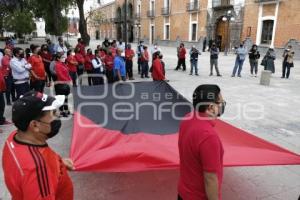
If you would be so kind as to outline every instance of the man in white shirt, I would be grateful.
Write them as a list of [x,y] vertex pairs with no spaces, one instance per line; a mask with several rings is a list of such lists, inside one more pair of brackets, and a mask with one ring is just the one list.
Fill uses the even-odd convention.
[[104,80],[103,78],[104,74],[104,70],[103,65],[101,59],[99,50],[95,50],[95,57],[92,61],[93,69],[93,75],[96,76],[92,78],[93,85],[100,85],[104,84]]
[[55,52],[56,54],[59,53],[63,54],[65,59],[66,57],[67,59],[67,53],[68,49],[67,48],[64,44],[63,38],[61,37],[59,37],[58,40],[59,43],[55,46]]
[[15,56],[11,59],[10,64],[11,69],[15,87],[17,95],[17,100],[22,94],[23,96],[26,92],[30,91],[29,83],[29,79],[30,71],[32,66],[25,60],[24,55],[24,50],[20,48],[16,48],[13,51],[13,55]]

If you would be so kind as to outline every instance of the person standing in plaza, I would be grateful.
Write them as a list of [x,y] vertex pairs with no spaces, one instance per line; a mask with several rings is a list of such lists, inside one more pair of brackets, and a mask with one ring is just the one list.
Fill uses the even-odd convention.
[[204,37],[203,43],[203,47],[202,51],[205,52],[206,51],[207,43],[207,37]]
[[29,59],[28,61],[31,65],[32,66],[31,71],[31,81],[33,90],[43,93],[45,85],[46,79],[46,73],[42,57],[38,54],[40,54],[40,47],[36,45],[35,44],[32,48],[32,54]]
[[85,57],[85,61],[84,68],[88,75],[88,83],[90,87],[92,84],[92,79],[91,75],[93,74],[93,69],[92,60],[96,57],[93,54],[91,49],[88,49],[86,54]]
[[106,78],[107,76],[108,83],[113,83],[114,81],[114,74],[113,70],[114,64],[114,57],[113,57],[111,52],[109,50],[107,55],[106,55],[104,60],[105,66]]
[[122,49],[117,49],[117,54],[115,58],[114,59],[114,65],[113,69],[114,75],[114,81],[117,82],[123,80],[121,81],[126,81],[126,68],[124,59],[121,57],[122,51]]
[[213,68],[215,68],[217,75],[217,76],[221,76],[220,71],[219,73],[218,62],[219,54],[219,50],[215,43],[212,43],[212,44],[209,51],[210,51],[210,76],[213,76]]
[[252,77],[254,74],[256,78],[257,77],[258,69],[258,61],[260,57],[260,54],[258,50],[257,49],[257,45],[254,44],[250,50],[249,53],[249,60],[251,69],[250,70]]
[[135,55],[135,53],[133,49],[132,49],[130,44],[128,44],[126,49],[125,52],[126,68],[126,72],[129,79],[130,80],[134,80],[133,75],[133,58]]
[[241,77],[241,74],[243,66],[247,53],[247,49],[245,48],[243,43],[241,43],[239,47],[240,48],[237,48],[235,53],[236,55],[236,59],[234,68],[232,73],[232,77],[235,77],[237,72],[237,76],[240,77]]
[[77,40],[78,42],[75,48],[75,49],[79,49],[79,52],[84,58],[86,54],[85,49],[85,44],[82,38],[80,38]]
[[[77,87],[77,69],[78,63],[75,57],[75,52],[73,50],[70,50],[67,52],[67,56],[66,63],[69,70],[70,75],[72,79],[73,85],[73,87]],[[59,55],[61,60],[63,61],[64,57],[65,56],[61,53],[57,54]]]
[[264,66],[264,70],[266,70],[271,71],[274,75],[275,71],[275,67],[274,60],[276,59],[276,55],[273,48],[269,48],[267,52],[262,61],[262,65]]
[[160,54],[161,53],[157,52],[153,54],[153,58],[152,71],[151,69],[153,81],[164,81],[165,79],[164,71],[162,63],[159,56]]
[[138,70],[138,74],[141,74],[142,69],[142,65],[141,61],[143,52],[143,41],[140,41],[137,47],[137,50],[136,51],[138,59],[137,60]]
[[62,37],[59,37],[58,39],[58,43],[55,47],[54,49],[56,54],[59,53],[63,55],[65,59],[66,57],[67,59],[67,54],[68,50],[64,43],[64,41]]
[[[6,86],[5,81],[4,79],[2,70],[0,70],[0,126],[3,125],[8,125],[12,123],[8,122],[4,116],[5,108],[5,104],[4,95],[6,90]],[[1,128],[0,131],[1,134],[3,132]]]
[[93,75],[96,77],[93,77],[93,85],[99,85],[104,84],[103,73],[104,75],[104,68],[103,63],[101,59],[99,50],[95,50],[95,57],[92,61],[93,71]]
[[63,159],[48,146],[47,140],[57,135],[61,128],[61,121],[56,114],[56,109],[64,103],[64,96],[57,96],[53,97],[37,92],[32,91],[26,94],[15,102],[12,108],[12,119],[17,129],[9,135],[4,145],[2,156],[2,164],[5,183],[12,198],[16,200],[52,200],[56,199],[73,200],[73,185],[71,179],[68,174],[67,170],[74,170],[73,163],[70,159]]
[[72,80],[71,76],[70,75],[69,70],[64,61],[63,55],[59,54],[58,54],[55,59],[56,59],[55,66],[56,81],[55,82],[54,87],[56,95],[63,95],[65,96],[65,100],[63,105],[59,107],[60,112],[60,116],[64,117],[68,117],[70,114],[70,112],[68,104],[68,97],[70,93],[70,87]]
[[148,47],[146,46],[143,47],[143,52],[141,58],[142,69],[141,78],[149,78],[148,74],[149,72],[149,61],[150,57],[149,56]]
[[32,67],[30,63],[28,63],[24,57],[25,57],[24,50],[20,48],[16,48],[13,51],[13,55],[15,56],[11,59],[10,64],[10,65],[12,72],[13,79],[17,95],[17,100],[22,94],[23,96],[26,92],[30,91],[29,80],[30,71]]
[[193,199],[206,200],[219,200],[223,199],[221,194],[223,174],[223,159],[224,151],[222,143],[215,128],[217,118],[224,113],[226,103],[223,99],[220,88],[216,85],[199,85],[193,93],[193,104],[194,110],[186,116],[180,124],[178,142],[180,162],[180,173],[178,187],[178,200],[189,200]]
[[186,64],[185,60],[186,56],[186,50],[183,43],[182,42],[177,50],[178,62],[176,69],[175,67],[176,72],[177,71],[181,68],[181,64],[183,67],[183,71],[187,70],[186,69]]
[[75,58],[78,64],[77,65],[77,76],[79,80],[79,84],[82,85],[82,76],[84,72],[84,66],[85,60],[84,56],[80,53],[80,49],[79,48],[75,48],[74,53],[75,51]]
[[193,45],[189,53],[190,54],[190,58],[191,68],[190,75],[193,75],[193,69],[195,69],[195,75],[198,76],[199,76],[198,73],[198,56],[201,55],[201,51],[200,53],[196,48],[195,45]]
[[295,54],[295,52],[293,50],[291,45],[289,45],[287,49],[284,51],[283,56],[283,62],[282,77],[280,78],[286,78],[288,79],[290,75],[290,69],[294,67],[293,59]]
[[6,99],[6,103],[7,105],[11,105],[11,102],[16,100],[15,94],[15,90],[13,80],[10,64],[11,59],[12,55],[12,51],[9,49],[4,49],[4,55],[1,62],[1,70],[5,81],[6,89],[5,93]]
[[47,87],[51,87],[52,77],[50,69],[50,64],[52,60],[52,55],[49,51],[47,45],[45,44],[46,45],[42,45],[41,50],[41,54],[40,54],[43,60],[44,65],[46,73],[47,73]]

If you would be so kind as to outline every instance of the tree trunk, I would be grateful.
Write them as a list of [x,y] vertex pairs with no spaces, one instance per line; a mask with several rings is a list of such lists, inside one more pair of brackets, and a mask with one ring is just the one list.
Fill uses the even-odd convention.
[[81,37],[86,45],[88,46],[90,41],[90,37],[87,31],[87,25],[86,20],[84,14],[84,0],[76,0],[77,6],[78,6],[80,19],[79,20],[79,31],[81,35]]

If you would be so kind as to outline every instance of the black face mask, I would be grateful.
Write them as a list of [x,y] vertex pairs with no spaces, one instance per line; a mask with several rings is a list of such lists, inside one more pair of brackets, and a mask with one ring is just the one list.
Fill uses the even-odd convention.
[[25,54],[23,53],[19,55],[21,59],[22,57],[22,60],[25,56]]
[[50,125],[50,131],[51,132],[47,133],[47,137],[50,138],[52,138],[58,134],[62,124],[61,125],[61,120],[59,119],[55,119],[57,120],[54,120],[50,123],[41,122],[49,125]]

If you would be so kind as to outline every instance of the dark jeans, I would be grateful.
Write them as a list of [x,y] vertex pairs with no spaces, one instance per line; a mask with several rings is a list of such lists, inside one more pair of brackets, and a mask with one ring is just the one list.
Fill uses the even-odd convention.
[[129,78],[132,78],[133,76],[133,61],[131,60],[126,60],[126,72]]
[[81,76],[84,72],[84,70],[83,66],[78,66],[77,71],[77,75],[79,79],[79,84],[82,85],[82,80]]
[[93,74],[93,71],[92,70],[88,70],[86,71],[88,75],[88,85],[91,86],[92,84],[92,80],[93,78],[89,75]]
[[250,59],[250,63],[251,71],[250,69],[251,74],[255,73],[256,75],[258,71],[258,61],[255,59]]
[[47,74],[47,81],[49,84],[52,80],[52,75],[50,69],[50,63],[44,62],[45,70]]
[[241,59],[236,58],[235,65],[233,71],[232,76],[235,76],[237,71],[238,71],[238,76],[241,76],[241,72],[243,67],[244,60],[239,60]]
[[143,61],[142,64],[142,70],[141,77],[145,77],[143,76],[148,77],[149,67],[148,61]]
[[70,75],[72,79],[73,85],[75,87],[77,87],[77,73],[75,72],[69,72]]
[[31,81],[31,86],[33,90],[39,92],[43,93],[44,92],[45,82],[44,80],[36,80],[32,82]]
[[221,75],[220,74],[218,66],[218,59],[212,59],[211,57],[210,62],[210,67],[211,65],[210,70],[210,75],[213,75],[213,69],[215,66],[215,68],[217,75]]
[[[93,79],[93,85],[103,85],[104,84],[104,80],[103,77],[93,77],[92,81]],[[99,75],[104,75],[100,72],[100,68],[95,68],[97,69],[93,69],[93,73],[95,76],[97,75],[101,76]]]
[[0,125],[4,124],[4,123],[6,120],[4,116],[5,107],[4,94],[3,92],[0,92]]
[[9,104],[11,103],[11,100],[14,101],[16,100],[15,91],[15,89],[13,81],[13,77],[10,75],[6,77],[4,77],[6,85],[6,93],[5,91],[6,99],[6,103]]
[[191,69],[190,74],[193,74],[193,69],[195,69],[195,73],[197,76],[198,72],[198,60],[191,60]]
[[286,62],[283,62],[282,77],[285,78],[289,78],[290,74],[290,64]]
[[109,83],[113,83],[114,81],[114,79],[113,70],[106,70],[106,74],[108,82]]
[[140,75],[141,71],[142,65],[141,59],[142,58],[138,57],[138,62],[137,60],[138,68],[138,72]]
[[186,66],[185,59],[178,59],[178,63],[176,69],[177,70],[181,68],[181,64],[183,67],[183,71],[187,70],[186,69]]
[[15,84],[15,87],[17,95],[17,99],[19,99],[21,95],[23,95],[28,92],[30,91],[30,87],[28,82],[24,82],[26,83],[19,84]]

